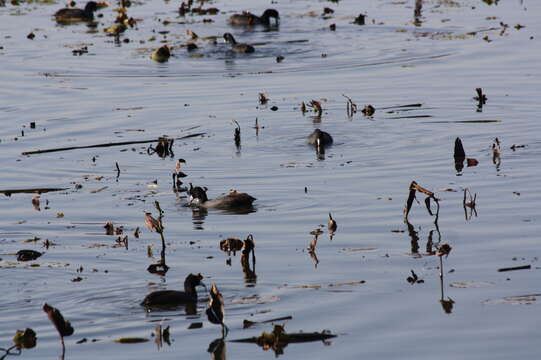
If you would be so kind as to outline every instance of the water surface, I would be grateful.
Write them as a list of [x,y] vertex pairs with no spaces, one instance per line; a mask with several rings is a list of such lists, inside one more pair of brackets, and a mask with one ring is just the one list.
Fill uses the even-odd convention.
[[[46,302],[60,309],[76,330],[66,341],[68,359],[92,359],[104,353],[119,359],[178,358],[209,358],[208,344],[220,336],[220,327],[207,322],[202,300],[195,315],[187,315],[184,310],[148,313],[138,304],[149,291],[180,288],[187,273],[203,273],[207,285],[216,282],[224,296],[229,340],[255,336],[272,329],[270,323],[242,330],[243,319],[255,321],[291,315],[286,331],[330,331],[339,335],[327,346],[321,342],[287,345],[281,358],[378,357],[507,359],[511,356],[534,358],[537,354],[538,295],[527,301],[517,296],[541,293],[538,287],[539,180],[540,131],[539,124],[539,3],[532,1],[425,1],[419,24],[414,25],[413,2],[363,1],[320,2],[316,1],[245,2],[241,0],[203,4],[220,8],[218,16],[177,16],[178,2],[134,2],[127,14],[141,20],[135,29],[128,29],[117,42],[102,31],[115,20],[114,4],[100,11],[97,28],[55,25],[52,15],[63,3],[25,2],[0,6],[0,94],[2,189],[61,187],[68,190],[41,194],[41,212],[31,206],[32,193],[0,197],[1,318],[0,346],[7,348],[16,329],[31,327],[39,334],[37,348],[23,351],[24,358],[55,358],[61,352],[57,334],[40,307]],[[194,213],[172,188],[171,176],[177,158],[185,158],[186,182],[208,187],[211,198],[235,188],[257,197],[255,212],[246,214]],[[183,136],[200,131],[206,135],[174,142],[174,158],[148,154],[148,144],[76,150],[24,156],[20,153],[40,149]],[[257,283],[246,282],[237,255],[229,267],[217,244],[228,236],[243,238],[252,233],[256,241]],[[144,228],[143,211],[153,211],[157,199],[163,209],[169,271],[163,278],[145,271],[159,256],[160,237]],[[270,5],[281,11],[280,29],[232,29],[225,21],[233,12],[247,9],[259,14]],[[409,217],[410,231],[401,214],[413,179],[433,192],[442,201],[437,230],[419,195]],[[233,55],[219,38],[216,45],[199,39],[195,58],[185,50],[188,29],[203,37],[231,32],[241,41],[256,44],[254,55]],[[443,299],[454,301],[451,314],[442,309],[438,257],[426,253],[429,235],[435,247],[441,240],[454,248],[444,263]],[[317,245],[317,268],[307,251],[313,229],[326,222],[329,211],[338,222],[338,233],[330,240],[326,228]],[[316,127],[331,133],[336,142],[320,160],[305,139]],[[227,358],[269,358],[275,355],[248,344],[226,343]],[[479,166],[465,168],[457,177],[452,152],[455,137],[461,137],[468,157],[477,158]],[[123,227],[129,238],[129,248],[114,247],[116,236],[105,235],[104,224],[108,221]],[[157,323],[171,327],[172,344],[158,349],[150,336]],[[373,117],[347,116],[344,93],[361,108],[370,103],[377,109]],[[464,187],[477,194],[477,216],[466,221],[462,204]],[[149,59],[150,52],[164,42],[172,46],[174,56],[161,65]],[[45,255],[30,263],[17,262],[13,254],[22,249],[44,250]],[[324,109],[322,117],[300,112],[300,104],[320,100]],[[126,336],[147,337],[151,342],[122,346],[111,341]],[[493,164],[491,145],[496,136],[502,143],[501,165]],[[489,100],[480,112],[474,99],[476,87],[482,87]],[[242,147],[234,146],[232,118],[242,126]],[[531,270],[497,272],[498,268],[531,264]],[[360,12],[368,14],[365,27],[351,23]],[[265,92],[271,100],[265,106],[258,103],[258,93]],[[412,269],[425,283],[408,284]],[[89,53],[74,57],[72,50],[87,45]],[[328,20],[320,16],[326,6],[336,10]],[[389,109],[385,107],[422,103],[420,107]],[[202,329],[187,329],[192,322],[203,322]],[[147,257],[147,246],[153,246],[154,259]],[[55,245],[45,249],[41,246],[46,238]],[[138,226],[142,231],[138,240],[132,233]],[[253,128],[256,117],[261,128],[257,134]],[[510,25],[503,34],[501,22]],[[118,178],[115,163],[122,169]]]

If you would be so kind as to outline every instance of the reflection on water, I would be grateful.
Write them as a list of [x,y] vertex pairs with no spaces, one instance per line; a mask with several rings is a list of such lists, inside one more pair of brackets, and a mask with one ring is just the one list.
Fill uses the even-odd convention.
[[440,295],[441,293],[440,300],[439,300],[444,312],[448,314],[452,314],[453,308],[455,301],[449,297],[448,296],[446,300],[445,298],[444,289],[444,272],[442,256],[439,256],[440,264],[440,271],[439,275],[440,281]]
[[204,208],[200,207],[191,207],[192,211],[192,217],[193,229],[196,230],[204,230],[203,226],[205,222],[205,220],[208,215],[208,210]]
[[223,338],[218,338],[214,340],[213,340],[208,346],[207,352],[211,354],[211,359],[214,360],[225,360],[227,359],[226,354],[226,344]]

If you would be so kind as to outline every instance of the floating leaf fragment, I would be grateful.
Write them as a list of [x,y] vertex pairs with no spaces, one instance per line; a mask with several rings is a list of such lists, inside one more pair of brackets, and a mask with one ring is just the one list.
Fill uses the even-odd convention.
[[231,340],[231,342],[244,343],[254,343],[261,347],[265,351],[271,349],[274,351],[277,356],[283,354],[285,348],[291,343],[300,343],[318,341],[325,341],[337,336],[326,330],[320,332],[302,333],[304,332],[294,333],[287,333],[282,325],[275,325],[271,333],[264,332],[258,337]]
[[121,344],[134,344],[148,342],[149,340],[148,338],[132,337],[124,337],[120,338],[113,340],[113,342]]
[[68,336],[70,336],[74,333],[74,329],[71,325],[69,321],[65,320],[59,310],[55,308],[50,306],[46,302],[43,307],[43,309],[46,314],[57,330],[61,338]]

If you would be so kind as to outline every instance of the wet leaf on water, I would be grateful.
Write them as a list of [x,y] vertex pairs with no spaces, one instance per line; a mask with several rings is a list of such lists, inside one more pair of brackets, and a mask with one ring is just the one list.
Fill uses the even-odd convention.
[[228,257],[232,251],[234,256],[236,255],[236,252],[241,250],[243,246],[243,243],[241,239],[231,237],[220,241],[220,249],[225,252],[228,253]]
[[445,256],[446,256],[446,259],[450,253],[452,249],[452,247],[447,243],[443,243],[439,245],[436,255],[440,257]]
[[33,196],[31,200],[33,206],[35,210],[40,211],[40,196]]
[[433,216],[433,214],[430,207],[430,197],[426,197],[428,198],[425,198],[425,205],[429,214],[432,216]]
[[59,310],[55,308],[50,306],[46,302],[43,307],[43,309],[46,314],[57,330],[59,334],[62,338],[66,336],[70,336],[75,332],[69,321],[65,320]]
[[113,235],[114,233],[114,227],[113,223],[109,221],[110,222],[105,222],[107,223],[103,226],[105,230],[107,236],[108,235]]
[[56,218],[64,218],[65,214],[64,216],[64,213],[57,213],[56,216]]
[[479,163],[479,161],[477,159],[473,158],[467,158],[466,160],[468,168],[469,167],[474,167],[478,165]]
[[132,337],[124,337],[117,339],[113,340],[113,342],[121,344],[134,344],[148,342],[149,340],[148,338]]
[[15,335],[13,339],[13,342],[18,349],[30,349],[35,347],[36,345],[37,337],[36,339],[36,334],[33,329],[29,328],[27,328],[23,331],[24,330],[17,330]]
[[369,105],[365,105],[365,107],[360,111],[366,116],[372,116],[375,112],[376,110],[372,105],[368,104]]

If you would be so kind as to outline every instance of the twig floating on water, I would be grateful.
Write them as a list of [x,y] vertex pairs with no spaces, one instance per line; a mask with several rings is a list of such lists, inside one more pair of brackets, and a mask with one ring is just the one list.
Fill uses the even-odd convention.
[[20,193],[33,193],[42,194],[42,193],[58,191],[68,190],[70,188],[30,188],[28,189],[12,189],[0,190],[0,194],[4,194],[7,196],[11,196],[11,194]]
[[[64,151],[80,149],[96,148],[105,147],[121,146],[126,145],[141,144],[157,142],[161,139],[159,137],[158,139],[144,140],[133,141],[115,142],[98,144],[90,145],[77,146],[57,148],[48,149],[31,151],[26,152],[22,152],[21,155],[30,155],[46,153]],[[206,133],[197,133],[175,138],[172,139],[176,140],[180,140],[189,138],[194,137],[206,135]]]
[[522,270],[531,269],[531,265],[526,265],[522,266],[512,267],[502,268],[498,269],[498,272],[502,272],[518,270]]

